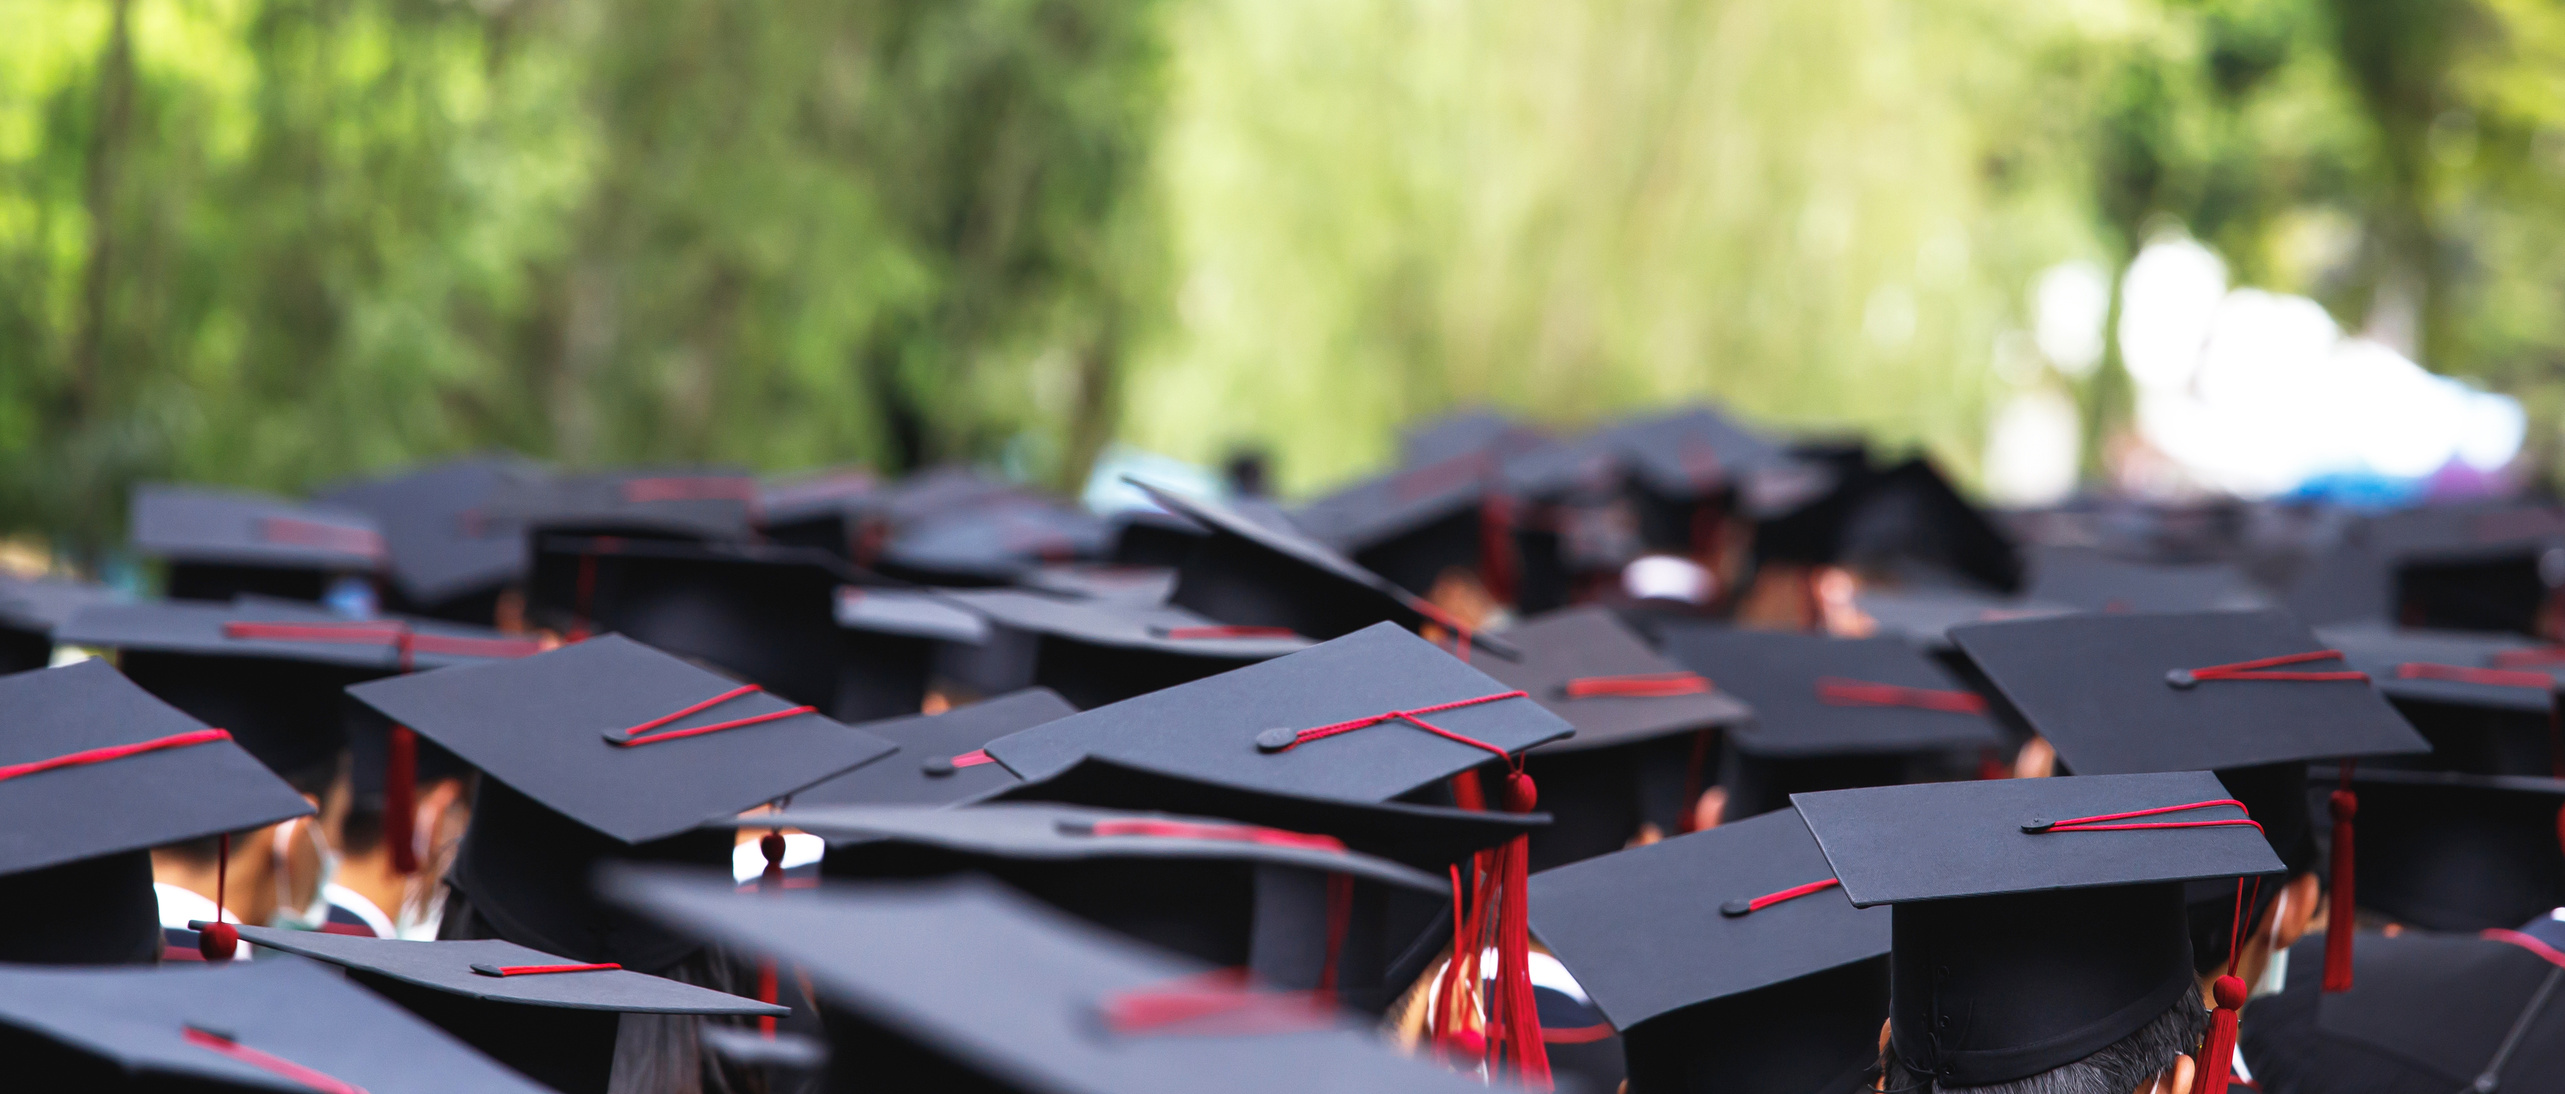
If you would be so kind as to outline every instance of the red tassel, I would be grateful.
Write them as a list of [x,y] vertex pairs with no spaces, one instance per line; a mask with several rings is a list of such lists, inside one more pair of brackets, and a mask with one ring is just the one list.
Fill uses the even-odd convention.
[[239,942],[236,927],[222,921],[226,895],[228,860],[231,838],[229,833],[219,836],[216,911],[211,921],[199,930],[199,951],[205,962],[228,961],[234,957]]
[[390,863],[395,873],[404,876],[416,873],[419,868],[415,834],[417,749],[416,734],[407,726],[395,725],[390,730],[384,771],[385,793],[382,822],[383,834],[390,850]]
[[2202,1045],[2196,1065],[2192,1094],[2227,1094],[2237,1041],[2239,1011],[2246,999],[2246,985],[2234,975],[2222,975],[2213,984],[2213,994],[2216,1005],[2210,1030]]
[[1493,600],[1508,605],[1516,604],[1518,588],[1513,541],[1513,516],[1511,499],[1492,491],[1484,496],[1480,508],[1479,543],[1479,565],[1481,585]]
[[2353,949],[2355,893],[2353,830],[2358,804],[2356,794],[2347,787],[2352,771],[2346,762],[2343,773],[2344,786],[2331,792],[2329,799],[2333,820],[2330,896],[2322,992],[2341,993],[2353,987]]
[[[1529,968],[1529,944],[1527,900],[1528,838],[1519,836],[1505,844],[1499,852],[1500,890],[1497,903],[1498,969],[1494,1014],[1519,1083],[1537,1090],[1550,1090],[1552,1084]],[[1537,792],[1531,777],[1515,771],[1506,782],[1508,810],[1527,814],[1537,805]]]
[[[780,832],[771,830],[759,839],[760,850],[766,862],[758,887],[765,893],[778,894],[784,891],[786,874],[783,862],[787,849],[787,841]],[[777,964],[770,959],[760,961],[758,969],[758,1000],[771,1005],[777,1003],[779,996],[779,974]],[[776,1015],[760,1015],[759,1026],[761,1034],[768,1039],[774,1039],[777,1029]]]

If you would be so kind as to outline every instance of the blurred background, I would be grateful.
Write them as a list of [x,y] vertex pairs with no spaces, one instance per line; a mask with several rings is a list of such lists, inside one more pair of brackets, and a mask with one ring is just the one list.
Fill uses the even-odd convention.
[[1709,398],[1770,429],[1922,449],[1971,490],[2010,506],[2050,505],[2077,491],[2395,501],[2536,487],[2565,459],[2565,8],[2523,0],[895,0],[10,0],[0,43],[0,526],[21,553],[87,560],[123,540],[130,484],[171,479],[289,492],[438,456],[507,449],[565,465],[867,466],[889,475],[956,461],[1073,492],[1106,460],[1267,458],[1278,491],[1300,497],[1392,463],[1401,423],[1484,404],[1567,430],[1651,407]]

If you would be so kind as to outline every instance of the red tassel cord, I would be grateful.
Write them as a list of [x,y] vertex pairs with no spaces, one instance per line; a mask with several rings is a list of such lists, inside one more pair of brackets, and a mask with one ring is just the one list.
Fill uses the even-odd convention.
[[665,726],[719,705],[763,691],[758,685],[748,684],[732,689],[721,694],[631,727],[621,732],[608,731],[604,736],[608,742],[620,747],[630,747],[686,738],[791,718],[815,712],[815,708],[805,705],[698,726],[664,731]]
[[321,1094],[368,1094],[363,1088],[289,1060],[240,1044],[232,1037],[191,1026],[182,1028],[185,1042],[282,1077]]
[[2370,678],[2365,672],[2345,670],[2275,672],[2270,670],[2287,666],[2329,660],[2343,660],[2340,650],[2327,649],[2276,656],[2192,669],[2173,669],[2166,674],[2167,685],[2186,690],[2204,682],[2223,681],[2308,682],[2367,682]]
[[[760,892],[779,895],[785,890],[786,872],[783,864],[787,849],[787,840],[778,830],[771,830],[759,839],[760,850],[765,862],[759,885]],[[780,997],[778,964],[771,958],[760,959],[758,970],[758,1001],[775,1005]],[[777,1030],[777,1016],[769,1014],[758,1017],[761,1035],[770,1040],[775,1038]]]
[[198,941],[200,955],[208,962],[232,960],[237,950],[238,942],[237,928],[223,920],[227,894],[227,874],[231,837],[228,832],[219,836],[218,849],[216,908],[215,916],[200,929]]
[[419,866],[416,826],[416,770],[417,745],[415,732],[403,725],[394,725],[389,732],[385,765],[385,798],[382,821],[392,868],[396,874],[405,876],[416,873]]
[[2355,764],[2347,760],[2341,766],[2341,784],[2328,796],[2333,822],[2328,915],[2322,993],[2344,993],[2353,987],[2354,918],[2356,895],[2354,871],[2354,822],[2358,808],[2357,795],[2350,787]]

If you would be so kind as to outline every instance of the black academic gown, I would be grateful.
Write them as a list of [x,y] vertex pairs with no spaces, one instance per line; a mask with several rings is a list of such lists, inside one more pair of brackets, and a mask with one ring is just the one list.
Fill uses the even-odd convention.
[[2565,1081],[2565,936],[2565,924],[2543,919],[2520,932],[2488,932],[2484,935],[2407,932],[2394,938],[2364,933],[2357,941],[2353,991],[2322,995],[2323,937],[2312,937],[2293,948],[2285,990],[2250,1004],[2239,1026],[2243,1057],[2263,1094],[2448,1094],[2468,1090],[2523,1094],[2558,1090]]

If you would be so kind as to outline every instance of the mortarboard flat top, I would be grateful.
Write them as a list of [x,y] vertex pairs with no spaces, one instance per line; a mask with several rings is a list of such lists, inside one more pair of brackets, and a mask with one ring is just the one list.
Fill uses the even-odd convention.
[[1108,859],[1205,860],[1293,867],[1321,873],[1337,873],[1427,893],[1447,893],[1446,881],[1413,868],[1327,844],[1328,837],[1241,825],[1222,819],[1044,803],[998,802],[951,810],[905,805],[793,807],[780,814],[714,823],[723,827],[785,825],[821,836],[832,844],[888,841],[938,848],[955,853],[1021,861],[1082,861]]
[[1038,567],[1022,576],[1021,583],[1026,587],[1058,595],[1153,605],[1164,604],[1174,587],[1175,571],[1172,567],[1105,563],[1067,563]]
[[132,543],[143,555],[185,561],[361,573],[377,570],[387,557],[383,537],[372,520],[358,512],[306,505],[273,496],[166,485],[137,486],[132,503]]
[[174,968],[91,970],[0,967],[0,1023],[91,1058],[86,1067],[73,1058],[19,1052],[12,1073],[50,1075],[49,1089],[128,1089],[114,1083],[128,1076],[147,1076],[135,1089],[163,1089],[162,1084],[298,1092],[329,1088],[297,1076],[305,1069],[372,1094],[545,1094],[545,1089],[494,1062],[460,1041],[329,971],[302,962],[278,960]]
[[919,714],[865,723],[856,727],[894,742],[900,752],[794,793],[795,806],[922,804],[951,804],[979,798],[1018,783],[1016,776],[999,763],[954,764],[954,760],[979,750],[994,739],[1077,713],[1075,708],[1049,689],[1027,688],[937,714]]
[[2565,686],[2565,662],[2548,657],[2549,649],[2525,637],[2484,632],[2400,628],[2378,623],[2356,623],[2316,628],[2317,639],[2327,647],[2341,649],[2352,668],[2368,673],[2380,691],[2395,699],[2544,714],[2552,708],[2554,691]]
[[623,968],[541,975],[489,975],[475,970],[571,965],[581,962],[499,940],[411,941],[243,925],[239,930],[244,941],[365,973],[474,1000],[567,1009],[666,1014],[735,1015],[786,1014],[786,1008]]
[[105,586],[86,582],[48,578],[23,578],[0,573],[0,628],[14,629],[33,634],[47,635],[82,610],[92,606],[116,603],[122,599],[115,591]]
[[[2025,831],[2024,825],[2226,800],[2230,795],[2209,771],[1917,784],[1796,794],[1791,798],[1856,906],[2277,873],[2283,867],[2259,832],[2246,826],[2120,831]],[[2240,819],[2244,812],[2232,806],[2213,806],[2139,820],[2207,821]]]
[[[1576,727],[1574,737],[1538,747],[1542,754],[1626,744],[1665,735],[1742,722],[1752,715],[1749,707],[1654,652],[1609,609],[1582,606],[1551,613],[1513,625],[1504,634],[1523,652],[1520,661],[1489,659],[1475,666],[1505,685],[1526,691],[1534,701]],[[1669,687],[1664,691],[1648,691],[1651,684]],[[1697,682],[1702,690],[1683,690]]]
[[1668,629],[1662,649],[1667,657],[1708,677],[1716,687],[1738,697],[1753,709],[1753,719],[1731,733],[1730,740],[1747,755],[1782,757],[1918,752],[1998,746],[2002,736],[1982,712],[1982,703],[1909,644],[1894,638],[1853,639],[1697,625]]
[[[2063,763],[2080,774],[2223,769],[2333,757],[2424,752],[2429,746],[2365,680],[2255,680],[2250,673],[2238,678],[2205,678],[2185,687],[2174,674],[2324,650],[2308,629],[2280,611],[2098,614],[1977,625],[1953,629],[1951,638],[2034,729],[2053,743]],[[2340,659],[2324,658],[2254,671],[2323,673],[2350,671]]]
[[1855,607],[1874,622],[1878,634],[1902,638],[1930,651],[1951,649],[1948,633],[1954,626],[2068,614],[2076,610],[2066,605],[2033,599],[2016,599],[1956,588],[1920,588],[1876,589],[1865,588],[1854,594]]
[[956,589],[941,594],[945,599],[980,613],[998,625],[1089,645],[1235,662],[1268,659],[1307,648],[1312,642],[1297,635],[1263,628],[1234,628],[1174,606],[1091,600],[1069,600],[1040,593],[1009,589]]
[[[1116,1034],[1105,1022],[1105,1009],[1123,993],[1161,989],[1207,971],[1204,966],[1114,935],[985,881],[963,880],[931,884],[832,886],[788,900],[744,898],[725,881],[705,882],[638,870],[616,870],[608,887],[623,902],[728,946],[777,957],[807,972],[823,999],[1004,1089],[1042,1094],[1169,1094],[1204,1090],[1427,1094],[1487,1089],[1483,1084],[1404,1056],[1351,1023],[1297,1031],[1228,1035],[1190,1028],[1177,1035]],[[859,1077],[869,1061],[839,1061]]]
[[2024,596],[2034,600],[2064,604],[2088,612],[2182,612],[2253,609],[2268,606],[2273,598],[2255,587],[2238,567],[2222,563],[2171,565],[2130,561],[2092,550],[2071,548],[2034,549]]
[[[1135,480],[1125,479],[1161,506],[1210,529],[1209,539],[1181,568],[1170,602],[1227,623],[1288,626],[1314,638],[1331,639],[1383,620],[1411,627],[1446,619],[1439,609],[1307,535],[1218,507],[1185,499]],[[1256,601],[1271,598],[1241,597],[1225,586],[1266,581],[1262,571],[1273,569],[1287,570],[1304,580],[1279,579],[1296,592],[1288,609]],[[1511,646],[1492,636],[1480,635],[1474,641],[1499,656],[1511,656]],[[1285,609],[1298,618],[1242,618],[1241,609],[1261,614]],[[1309,603],[1322,597],[1333,602],[1322,605]]]
[[1502,411],[1479,407],[1461,410],[1403,429],[1400,444],[1400,463],[1409,466],[1420,466],[1471,453],[1488,453],[1499,458],[1539,447],[1549,442],[1543,434]]
[[1293,733],[1399,711],[1465,702],[1470,704],[1419,716],[1434,725],[1512,753],[1569,734],[1570,726],[1526,698],[1496,698],[1513,691],[1433,645],[1386,623],[1285,656],[1116,703],[994,741],[986,751],[1028,781],[1050,778],[1089,756],[1224,785],[1347,801],[1382,802],[1492,760],[1492,753],[1394,720],[1268,752],[1261,742],[1287,742]]
[[879,503],[883,484],[868,470],[853,468],[763,483],[758,492],[761,521],[768,526],[856,515]]
[[1533,933],[1564,963],[1599,1009],[1621,1030],[1688,1006],[1743,993],[1888,953],[1891,917],[1885,910],[1856,908],[1839,889],[1823,889],[1732,916],[1721,909],[1733,901],[1750,902],[1834,878],[1833,869],[1795,810],[1783,810],[1536,873],[1529,881],[1529,910]]
[[[712,704],[744,686],[630,639],[607,635],[520,660],[456,667],[356,684],[348,693],[399,724],[409,726],[500,782],[606,836],[633,845],[692,830],[705,819],[753,807],[889,754],[893,744],[810,711],[715,732],[680,736],[684,731],[794,709],[780,698],[753,689]],[[699,706],[703,708],[650,729],[648,744],[617,745],[632,729]]]
[[988,638],[987,620],[947,599],[944,593],[883,587],[845,586],[839,590],[834,616],[844,629],[980,646]]
[[535,530],[675,536],[706,539],[737,539],[747,537],[754,525],[758,492],[756,481],[743,473],[721,470],[667,470],[518,478],[499,483],[481,509],[484,519]]
[[1009,583],[1039,564],[1099,557],[1105,548],[1106,532],[1103,522],[1089,514],[1060,507],[1040,498],[1006,499],[921,516],[899,525],[883,547],[878,562],[885,568],[914,576],[986,583]]
[[1293,511],[1293,523],[1319,540],[1351,554],[1428,527],[1445,518],[1475,510],[1489,488],[1498,468],[1490,454],[1472,452],[1455,455],[1434,463],[1407,467],[1349,485]]
[[180,601],[98,605],[83,610],[57,630],[57,641],[86,646],[206,657],[251,658],[392,672],[404,669],[403,644],[407,643],[409,665],[422,669],[526,656],[540,649],[534,640],[507,636],[486,627],[395,617],[354,619],[301,602],[245,597],[227,603]]
[[482,507],[508,482],[540,476],[541,468],[521,459],[504,457],[457,460],[387,478],[339,486],[320,496],[319,501],[369,515],[381,529],[388,549],[390,575],[402,593],[414,604],[431,604],[501,586],[522,576],[527,565],[526,545],[519,529],[487,518]]
[[254,828],[314,812],[301,796],[229,739],[190,740],[209,728],[150,695],[99,659],[0,677],[0,710],[7,710],[8,731],[0,734],[0,766],[31,764],[102,750],[159,742],[162,746],[0,778],[0,874],[13,874],[67,862],[175,843],[213,834]]

